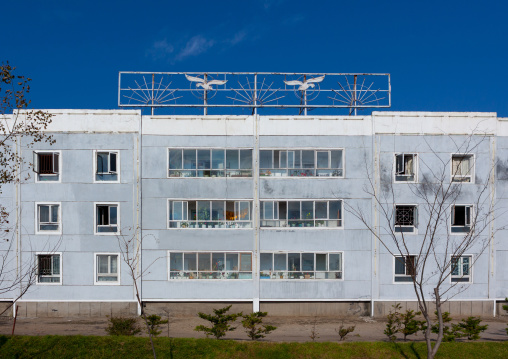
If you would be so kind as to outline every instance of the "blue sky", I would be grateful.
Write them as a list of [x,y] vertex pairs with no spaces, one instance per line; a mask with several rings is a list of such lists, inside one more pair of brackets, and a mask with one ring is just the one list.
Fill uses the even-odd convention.
[[508,26],[507,21],[508,3],[504,1],[350,1],[303,1],[291,0],[228,1],[91,1],[18,1],[3,2],[2,7],[0,61],[9,61],[19,72],[33,79],[31,96],[33,108],[117,109],[118,71],[183,71],[350,72],[386,72],[392,75],[392,111],[479,111],[498,112],[499,116],[508,117]]

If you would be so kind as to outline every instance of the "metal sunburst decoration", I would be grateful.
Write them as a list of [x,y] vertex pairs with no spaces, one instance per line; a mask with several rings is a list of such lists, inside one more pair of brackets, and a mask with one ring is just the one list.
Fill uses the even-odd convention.
[[336,101],[348,105],[349,109],[349,116],[354,112],[356,116],[358,107],[366,107],[366,105],[374,103],[379,103],[379,101],[385,99],[385,97],[378,97],[379,89],[372,89],[373,81],[368,87],[365,83],[366,78],[364,77],[361,83],[358,80],[358,76],[354,74],[353,83],[349,82],[347,76],[344,77],[346,82],[343,86],[340,82],[337,82],[341,89],[339,90],[331,89],[335,93],[335,97],[329,97],[332,101]]
[[245,105],[249,106],[253,106],[252,112],[255,113],[255,106],[261,106],[272,103],[281,99],[285,97],[284,95],[280,96],[276,94],[281,90],[272,88],[274,82],[271,82],[269,86],[268,83],[265,83],[266,78],[259,84],[257,85],[246,77],[246,81],[243,85],[240,81],[237,81],[239,86],[242,89],[232,89],[235,93],[234,97],[227,96],[225,97],[234,101],[232,102],[238,102]]
[[174,93],[178,90],[176,89],[169,89],[172,83],[171,81],[166,84],[168,85],[163,85],[164,78],[161,76],[159,83],[155,79],[155,75],[153,75],[151,80],[147,81],[145,76],[143,76],[143,82],[139,84],[137,80],[134,80],[137,86],[136,88],[128,87],[131,92],[131,96],[123,95],[125,97],[129,99],[129,104],[132,100],[135,104],[152,106],[151,110],[154,115],[154,106],[161,105],[174,101],[182,97],[183,96],[175,97]]

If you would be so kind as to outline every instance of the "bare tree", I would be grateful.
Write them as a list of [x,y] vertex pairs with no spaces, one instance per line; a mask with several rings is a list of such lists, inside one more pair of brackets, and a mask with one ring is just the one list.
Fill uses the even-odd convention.
[[117,238],[122,260],[127,266],[130,278],[132,279],[136,298],[141,313],[141,317],[143,320],[147,329],[154,358],[156,359],[156,353],[154,345],[152,332],[144,307],[139,286],[141,278],[146,275],[151,266],[160,258],[157,258],[148,265],[143,270],[141,266],[141,243],[142,239],[140,236],[140,229],[138,228],[134,231],[126,230],[132,234],[130,235],[118,235]]
[[[468,288],[469,284],[466,280],[476,262],[486,250],[494,237],[493,221],[495,204],[493,183],[495,164],[487,166],[488,171],[475,179],[474,166],[474,156],[482,143],[489,142],[487,135],[472,134],[459,144],[451,137],[446,139],[455,146],[456,156],[442,156],[423,138],[428,148],[427,154],[417,159],[416,154],[407,155],[395,153],[393,160],[396,166],[379,167],[379,177],[374,175],[365,156],[365,168],[368,180],[364,190],[373,200],[376,214],[379,218],[377,223],[371,220],[370,215],[358,205],[345,203],[345,209],[361,222],[394,258],[397,267],[404,275],[400,279],[412,283],[417,300],[419,309],[424,317],[427,325],[424,334],[427,346],[427,358],[434,358],[443,339],[443,304]],[[397,196],[400,191],[407,189],[412,193],[415,205],[398,205]],[[440,330],[432,348],[431,317],[436,311]],[[416,181],[417,160],[419,164],[420,180]],[[393,183],[397,178],[405,183]],[[419,235],[411,235],[417,229]]]
[[[31,79],[15,74],[15,68],[6,63],[0,65],[0,196],[2,192],[2,186],[9,184],[18,184],[29,176],[29,172],[25,171],[22,175],[22,168],[26,163],[30,169],[31,164],[25,162],[21,154],[21,146],[29,148],[38,142],[46,142],[51,145],[56,141],[44,131],[51,122],[51,114],[41,111],[28,110],[30,102],[27,96],[30,90],[30,83]],[[9,293],[15,293],[12,303],[0,315],[8,309],[27,292],[31,285],[35,283],[37,275],[37,266],[32,257],[24,263],[18,263],[15,258],[13,244],[13,235],[19,235],[16,221],[12,219],[17,217],[11,212],[18,211],[15,207],[5,204],[5,198],[0,198],[0,296]]]

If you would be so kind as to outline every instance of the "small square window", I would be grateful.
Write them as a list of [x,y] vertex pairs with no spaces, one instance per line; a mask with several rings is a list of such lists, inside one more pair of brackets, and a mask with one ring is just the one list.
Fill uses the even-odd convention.
[[395,154],[395,182],[416,182],[417,156],[416,154],[408,154],[402,153],[404,154]]
[[395,205],[395,232],[402,233],[412,233],[416,232],[418,215],[417,206],[413,205]]
[[37,152],[33,151],[33,171],[37,174],[36,178],[36,182],[60,182],[60,163],[61,159],[60,152]]
[[95,151],[95,171],[94,178],[95,182],[119,182],[119,151]]
[[96,254],[96,267],[95,284],[102,284],[106,285],[113,284],[119,284],[119,270],[120,266],[119,259],[119,254],[100,253],[102,254]]
[[110,204],[102,203],[100,204],[96,204],[96,223],[95,234],[108,234],[112,235],[120,233],[119,228],[119,204]]
[[36,233],[45,234],[61,234],[61,226],[60,203],[36,203]]
[[451,168],[452,172],[451,177],[452,182],[460,182],[473,183],[474,173],[474,164],[473,155],[468,154],[466,155],[452,155],[452,164]]
[[451,233],[467,233],[471,230],[471,226],[473,211],[473,205],[454,205],[451,209],[452,213],[451,214]]
[[451,282],[471,282],[472,280],[471,272],[472,256],[461,256],[459,257],[453,257],[451,263]]
[[61,284],[61,254],[51,253],[53,254],[37,254],[37,282],[40,284]]
[[416,275],[416,256],[410,255],[408,256],[398,256],[394,257],[395,263],[395,273],[394,282],[412,282],[412,276]]

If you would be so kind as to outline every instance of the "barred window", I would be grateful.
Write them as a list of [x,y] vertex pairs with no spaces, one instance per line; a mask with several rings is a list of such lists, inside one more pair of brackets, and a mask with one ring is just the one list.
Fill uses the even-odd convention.
[[418,215],[417,206],[413,205],[395,205],[395,232],[404,233],[412,233],[416,231],[417,225]]

